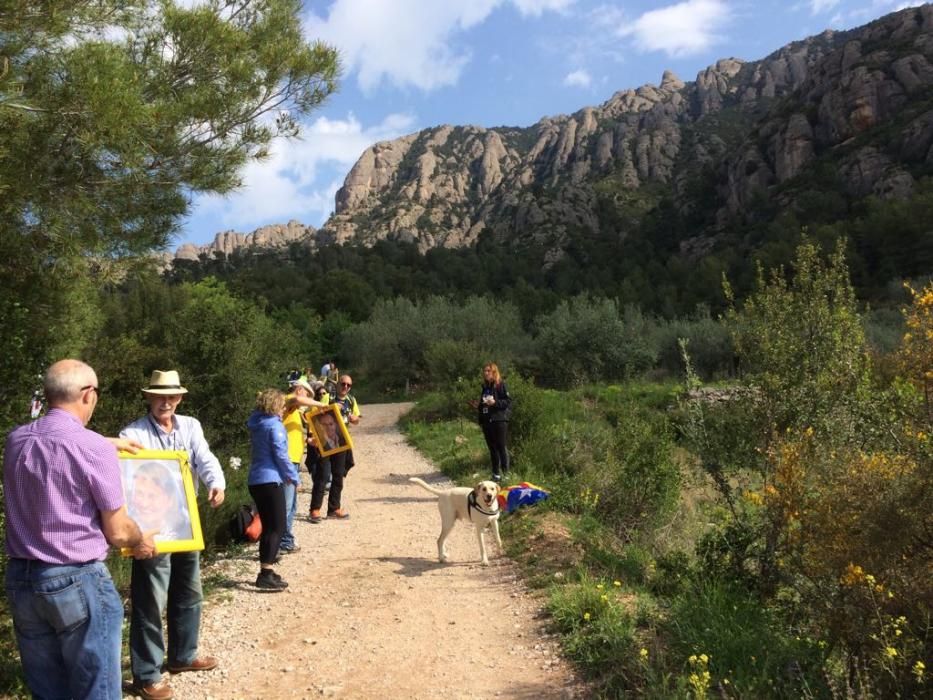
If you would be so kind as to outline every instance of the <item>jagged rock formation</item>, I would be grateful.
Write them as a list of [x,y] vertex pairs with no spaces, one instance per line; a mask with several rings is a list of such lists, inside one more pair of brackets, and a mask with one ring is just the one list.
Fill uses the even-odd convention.
[[528,128],[443,125],[369,147],[352,168],[336,196],[335,214],[317,231],[293,221],[284,227],[265,227],[247,236],[224,232],[205,250],[182,245],[179,257],[301,239],[313,248],[332,243],[373,243],[384,238],[413,242],[423,251],[439,246],[458,247],[474,244],[482,233],[514,246],[531,243],[545,247],[545,262],[557,261],[574,236],[596,234],[626,237],[618,216],[609,232],[599,210],[608,206],[638,218],[632,200],[657,201],[659,187],[682,213],[712,204],[715,212],[707,226],[679,245],[686,256],[703,256],[722,227],[753,214],[760,198],[784,207],[807,188],[807,175],[819,167],[833,173],[838,189],[850,197],[903,197],[910,194],[918,177],[933,174],[933,20],[933,8],[930,4],[894,13],[855,30],[828,32],[790,44],[756,62],[722,59],[688,83],[665,71],[659,84],[619,91],[603,104],[568,115],[549,117]]
[[[598,188],[610,185],[620,192],[637,190],[655,182],[671,188],[680,207],[693,206],[683,191],[702,169],[715,174],[720,205],[719,222],[743,216],[756,196],[792,198],[794,180],[823,157],[835,158],[842,187],[853,196],[901,197],[911,192],[915,179],[909,164],[933,165],[933,109],[927,99],[933,88],[933,7],[927,5],[897,12],[856,30],[824,33],[784,47],[758,62],[722,59],[687,84],[666,71],[659,85],[621,91],[599,106],[585,108],[572,115],[546,118],[529,128],[492,128],[444,125],[370,147],[352,168],[336,198],[335,215],[321,228],[337,242],[371,243],[384,237],[416,242],[422,251],[437,246],[458,247],[474,243],[482,231],[508,242],[531,241],[551,246],[555,258],[571,236],[600,228],[595,206]],[[884,125],[899,124],[898,133],[883,144],[861,137]]]
[[248,234],[239,233],[231,230],[218,233],[211,243],[199,246],[189,243],[184,243],[177,248],[174,255],[166,254],[163,258],[164,264],[174,260],[198,261],[202,255],[212,259],[215,254],[231,255],[255,250],[285,247],[294,242],[306,242],[310,244],[316,240],[317,230],[312,226],[292,220],[285,225],[278,224],[263,226]]

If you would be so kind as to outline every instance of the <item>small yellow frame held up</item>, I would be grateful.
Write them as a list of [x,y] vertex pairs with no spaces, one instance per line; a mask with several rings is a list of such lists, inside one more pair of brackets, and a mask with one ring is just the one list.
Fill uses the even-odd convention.
[[[306,414],[309,430],[314,438],[316,446],[322,457],[326,457],[341,452],[353,449],[352,439],[341,416],[339,404],[330,404],[322,408],[314,408]],[[327,431],[321,420],[328,421],[327,416],[332,416],[335,422],[336,434],[336,441],[328,438]]]
[[[123,489],[129,515],[137,522],[144,533],[157,530],[154,536],[158,554],[204,550],[204,543],[192,474],[187,451],[155,450],[141,450],[135,454],[120,451],[119,458]],[[122,556],[132,556],[132,550],[128,548],[121,548]]]

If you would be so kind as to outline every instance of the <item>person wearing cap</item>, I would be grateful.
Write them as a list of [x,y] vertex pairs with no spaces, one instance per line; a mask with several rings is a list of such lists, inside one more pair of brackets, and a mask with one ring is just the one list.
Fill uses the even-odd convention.
[[[211,670],[217,666],[217,660],[210,656],[198,657],[198,643],[202,602],[199,555],[198,551],[161,554],[138,548],[134,552],[131,583],[130,653],[134,692],[146,700],[168,700],[174,696],[170,685],[162,679],[162,665],[167,655],[167,668],[170,673]],[[220,462],[210,449],[199,421],[192,417],[176,414],[177,409],[188,390],[182,386],[178,372],[157,370],[152,373],[148,387],[141,389],[150,408],[146,415],[126,426],[119,437],[134,439],[149,449],[187,451],[197,493],[200,481],[208,490],[208,503],[215,509],[223,503],[226,484]],[[161,616],[166,608],[169,646],[166,653]]]
[[46,415],[11,431],[6,441],[3,459],[6,561],[6,594],[26,683],[34,697],[117,700],[122,697],[121,672],[122,601],[104,561],[110,546],[133,547],[143,542],[154,548],[152,532],[143,533],[127,512],[116,448],[142,447],[126,441],[111,441],[86,428],[101,396],[97,377],[90,365],[68,358],[52,364],[44,375],[44,390],[50,409]]
[[[305,444],[305,424],[303,415],[308,407],[324,407],[324,403],[314,400],[314,390],[306,378],[302,376],[290,382],[293,393],[286,396],[286,409],[282,421],[285,427],[288,443],[288,453],[297,474],[303,456]],[[286,526],[280,542],[279,551],[286,554],[296,552],[300,550],[293,533],[293,525],[297,507],[297,482],[286,481],[283,485],[286,507]]]

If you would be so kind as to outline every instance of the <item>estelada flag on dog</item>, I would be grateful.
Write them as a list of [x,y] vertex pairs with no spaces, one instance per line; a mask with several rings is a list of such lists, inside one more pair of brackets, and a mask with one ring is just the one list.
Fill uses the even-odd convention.
[[549,497],[548,492],[528,482],[523,482],[519,484],[503,488],[498,495],[498,499],[500,510],[507,512],[511,512],[522,506],[531,505]]

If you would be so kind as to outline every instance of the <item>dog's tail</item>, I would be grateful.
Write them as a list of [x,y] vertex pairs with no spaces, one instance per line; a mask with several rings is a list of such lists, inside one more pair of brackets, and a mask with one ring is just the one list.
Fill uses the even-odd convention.
[[409,481],[416,484],[420,486],[426,490],[436,495],[442,495],[444,491],[435,488],[427,483],[421,479],[416,477],[410,477]]

